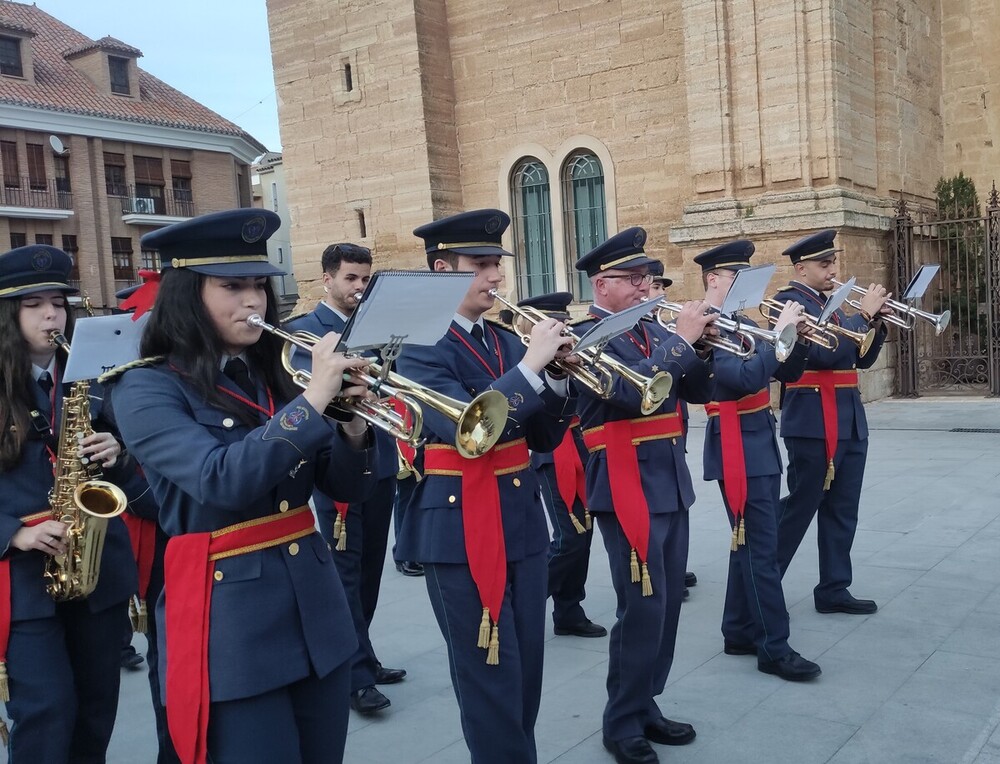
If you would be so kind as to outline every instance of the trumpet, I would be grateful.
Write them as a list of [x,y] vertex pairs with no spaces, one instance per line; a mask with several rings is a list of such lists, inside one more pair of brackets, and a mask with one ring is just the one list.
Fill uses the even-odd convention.
[[[401,402],[409,416],[402,415],[384,401],[371,401],[365,398],[337,397],[330,405],[359,417],[396,438],[417,447],[422,445],[423,406],[428,406],[446,417],[456,425],[455,447],[462,456],[471,459],[482,455],[498,442],[506,425],[508,406],[505,396],[499,391],[486,391],[467,404],[426,388],[392,371],[385,372],[380,364],[373,361],[368,364],[374,374],[351,370],[350,381],[366,385],[372,392],[392,396]],[[246,320],[250,326],[260,328],[284,340],[281,358],[283,367],[297,385],[306,389],[311,379],[310,371],[295,368],[290,360],[295,347],[310,353],[320,337],[307,332],[287,332],[268,323],[258,314],[252,314]]]
[[[738,343],[722,337],[705,337],[699,342],[707,346],[728,351],[741,358],[749,358],[755,353],[757,340],[763,340],[774,344],[776,357],[779,362],[785,361],[791,353],[796,342],[797,334],[794,326],[787,326],[780,332],[742,323],[734,319],[727,318],[720,314],[714,321],[715,326],[737,335],[742,341]],[[676,327],[675,316],[683,308],[682,304],[660,300],[656,312],[656,321],[668,331],[674,332]]]
[[[670,372],[658,372],[651,377],[647,377],[633,370],[624,364],[590,347],[577,353],[583,363],[578,365],[557,361],[553,364],[560,370],[570,375],[580,384],[585,386],[603,399],[609,399],[613,392],[614,376],[618,376],[637,390],[641,396],[640,411],[644,416],[653,413],[669,395],[673,382]],[[490,293],[517,316],[533,326],[550,317],[535,308],[520,306],[507,300],[494,289]],[[512,322],[511,327],[525,345],[530,344],[530,332],[525,332]],[[575,345],[580,338],[567,327],[562,333]]]
[[[806,316],[805,325],[808,330],[808,337],[810,342],[830,350],[835,350],[839,345],[839,340],[843,338],[857,345],[861,356],[866,355],[875,339],[875,332],[872,328],[865,332],[856,332],[836,324],[828,322],[820,324],[814,316]],[[760,305],[759,309],[766,320],[773,324],[784,307],[782,303],[774,299],[765,299]]]
[[[881,319],[904,330],[912,330],[918,318],[929,322],[934,327],[937,337],[946,329],[950,322],[950,310],[946,310],[940,314],[934,314],[909,305],[903,302],[891,299],[887,299],[884,304],[894,312],[881,315]],[[861,311],[860,301],[847,298],[846,303],[856,310]],[[868,291],[856,285],[852,287],[852,293],[863,295]],[[840,282],[833,278],[832,282],[839,287],[844,285]]]

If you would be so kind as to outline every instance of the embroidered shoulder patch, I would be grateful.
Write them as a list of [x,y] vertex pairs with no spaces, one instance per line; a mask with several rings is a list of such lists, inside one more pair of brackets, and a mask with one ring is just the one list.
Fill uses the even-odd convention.
[[520,393],[515,393],[508,398],[508,406],[509,410],[513,411],[517,409],[520,405],[524,403],[524,396]]
[[687,346],[678,344],[673,346],[671,349],[672,356],[679,357],[685,353],[686,347]]
[[296,406],[295,408],[282,414],[279,423],[282,428],[287,431],[297,431],[300,425],[309,419],[309,412],[304,406]]

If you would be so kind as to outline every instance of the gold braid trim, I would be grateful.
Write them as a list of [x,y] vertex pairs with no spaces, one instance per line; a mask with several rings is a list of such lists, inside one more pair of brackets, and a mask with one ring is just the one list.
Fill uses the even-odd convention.
[[153,366],[160,363],[166,359],[165,355],[137,359],[112,369],[102,374],[98,378],[98,382],[104,384],[115,381],[129,370],[136,368],[143,368]]

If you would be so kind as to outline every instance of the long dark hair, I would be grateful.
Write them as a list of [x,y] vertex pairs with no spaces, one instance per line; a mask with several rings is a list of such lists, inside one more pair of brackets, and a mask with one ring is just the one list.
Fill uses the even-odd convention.
[[[202,292],[207,276],[186,269],[166,269],[162,276],[154,307],[140,343],[140,353],[143,357],[165,355],[205,399],[212,405],[230,412],[249,426],[255,427],[260,424],[257,414],[229,396],[219,393],[216,387],[216,377],[223,352],[222,344],[203,302]],[[271,390],[276,402],[286,403],[300,392],[280,364],[282,341],[266,331],[257,342],[246,350],[246,358],[251,369]],[[264,319],[273,326],[279,323],[274,292],[269,279],[264,287],[267,301]]]
[[[31,427],[29,413],[35,406],[29,347],[20,329],[19,317],[21,298],[0,299],[0,472],[6,472],[17,466],[20,460],[23,446]],[[67,301],[65,308],[67,318],[64,334],[68,341],[72,339],[74,320],[72,310]],[[60,368],[65,366],[65,359],[59,359]]]

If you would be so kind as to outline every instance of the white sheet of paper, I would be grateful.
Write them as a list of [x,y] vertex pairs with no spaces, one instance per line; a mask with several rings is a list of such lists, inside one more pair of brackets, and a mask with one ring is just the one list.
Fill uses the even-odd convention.
[[840,287],[831,295],[816,323],[822,324],[826,323],[837,309],[841,307],[850,295],[856,282],[856,277],[852,277]]
[[606,317],[597,322],[592,328],[583,335],[574,347],[574,351],[581,351],[598,345],[602,345],[608,340],[634,327],[643,316],[651,312],[657,305],[657,300],[649,300],[636,305]]
[[924,294],[930,283],[937,274],[940,269],[940,264],[925,264],[920,267],[899,299],[906,302],[914,302],[920,299]]
[[398,342],[404,345],[433,345],[446,333],[458,308],[474,279],[474,273],[464,272],[398,271],[391,270],[377,272],[372,279],[344,332],[339,346],[339,350],[352,351],[381,347]]
[[736,313],[741,313],[749,309],[756,309],[763,301],[767,288],[776,269],[772,263],[743,269],[737,272],[726,298],[721,308],[721,313],[725,316],[730,316]]
[[139,343],[142,332],[151,314],[147,312],[134,322],[132,313],[104,316],[85,317],[76,321],[69,357],[67,362],[63,381],[70,382],[87,379],[93,379],[110,370],[139,358]]

